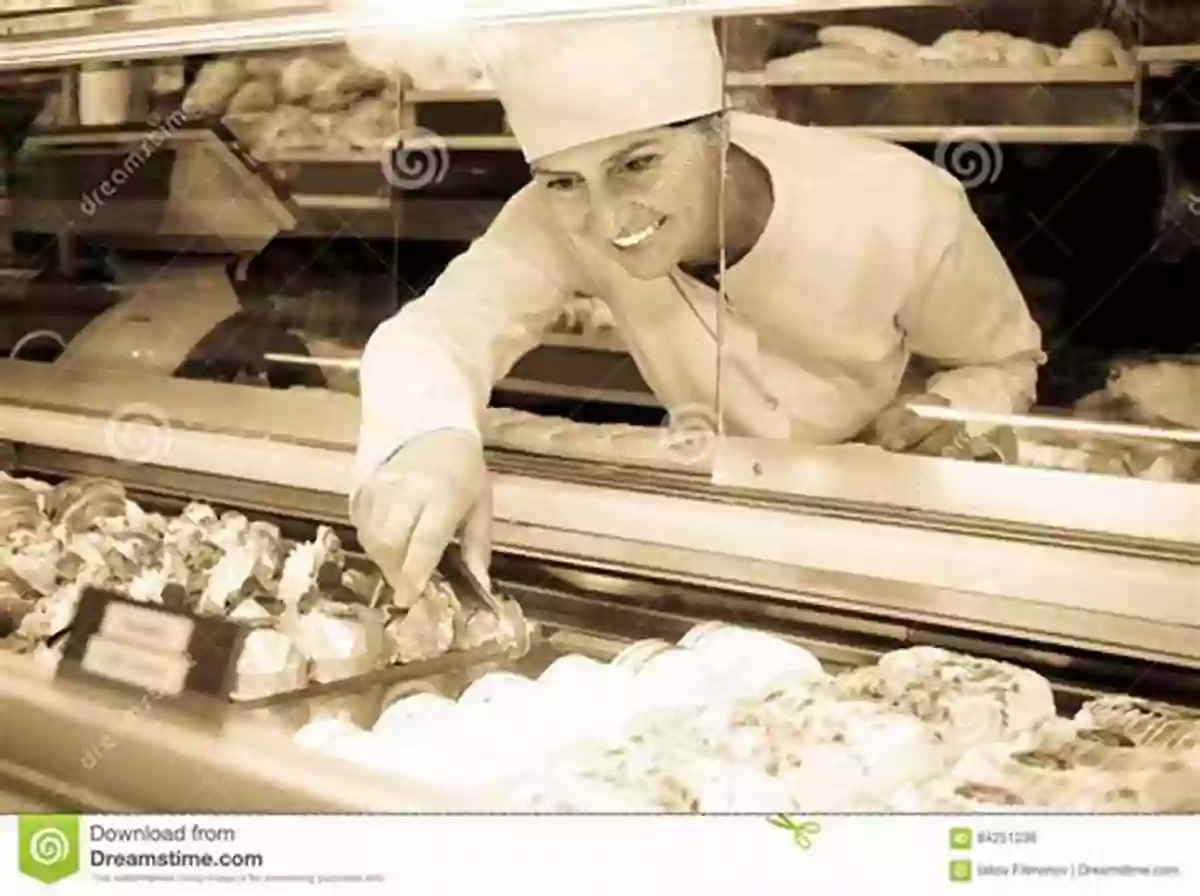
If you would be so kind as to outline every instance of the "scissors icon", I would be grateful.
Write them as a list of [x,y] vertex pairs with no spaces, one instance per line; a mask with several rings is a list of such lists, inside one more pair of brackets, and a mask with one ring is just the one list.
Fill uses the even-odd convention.
[[812,836],[820,833],[821,827],[819,823],[810,821],[798,822],[783,814],[779,814],[767,820],[771,825],[791,833],[795,844],[806,851],[813,845]]

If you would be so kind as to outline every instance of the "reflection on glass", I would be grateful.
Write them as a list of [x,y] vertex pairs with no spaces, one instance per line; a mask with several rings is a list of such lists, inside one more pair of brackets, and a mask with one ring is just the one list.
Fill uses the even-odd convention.
[[[722,392],[725,432],[804,444],[866,443],[894,452],[1175,481],[1200,479],[1200,349],[1186,299],[1200,270],[1200,145],[1179,128],[1165,133],[1159,147],[1114,145],[1116,129],[1138,119],[1132,73],[1134,32],[1120,9],[1097,21],[1095,9],[1032,15],[1014,6],[978,12],[968,31],[948,13],[889,10],[793,19],[735,17],[723,23],[732,159],[755,153],[771,174],[774,206],[767,227],[750,251],[732,251],[724,288]],[[1165,117],[1194,115],[1193,69],[1183,66],[1149,79],[1143,101]],[[730,165],[725,183],[729,245],[738,243],[738,224],[730,217],[749,180]],[[774,290],[789,293],[789,315],[773,314],[769,297]],[[775,414],[747,415],[756,400]]]

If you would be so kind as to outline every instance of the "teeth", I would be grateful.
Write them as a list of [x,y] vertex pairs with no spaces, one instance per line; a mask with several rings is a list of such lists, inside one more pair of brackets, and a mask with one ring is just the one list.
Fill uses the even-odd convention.
[[659,228],[662,222],[660,221],[640,231],[612,239],[613,244],[622,249],[629,248],[638,244],[644,241],[654,234]]

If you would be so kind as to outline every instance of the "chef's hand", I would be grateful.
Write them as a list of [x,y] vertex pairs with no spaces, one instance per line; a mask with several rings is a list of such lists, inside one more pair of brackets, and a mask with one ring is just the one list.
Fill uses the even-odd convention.
[[394,590],[397,606],[412,606],[427,585],[449,544],[461,533],[463,557],[481,582],[488,584],[491,549],[491,487],[480,440],[476,434],[462,430],[448,429],[424,435],[403,448],[362,486],[351,507],[351,517],[363,549],[371,556]]
[[918,396],[909,396],[899,399],[881,413],[873,425],[873,442],[881,447],[894,452],[907,452],[940,457],[961,440],[963,433],[961,424],[920,417],[907,407],[911,404],[918,404],[948,407],[951,403],[940,395],[923,394]]

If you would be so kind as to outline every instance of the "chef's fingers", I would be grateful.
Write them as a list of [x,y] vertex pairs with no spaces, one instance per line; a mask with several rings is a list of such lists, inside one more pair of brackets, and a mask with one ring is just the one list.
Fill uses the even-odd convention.
[[460,527],[462,520],[455,502],[435,499],[424,506],[408,541],[402,567],[397,580],[393,584],[399,598],[412,602],[425,589]]
[[924,440],[939,426],[939,422],[923,418],[904,408],[897,408],[880,420],[879,433],[879,444],[886,449],[892,451],[903,451],[911,448]]
[[943,456],[954,446],[959,442],[962,435],[961,427],[957,424],[933,421],[925,421],[934,423],[932,428],[908,450],[914,453],[929,456]]
[[370,522],[365,532],[364,548],[379,567],[385,578],[399,597],[402,589],[405,561],[410,549],[411,541],[422,512],[422,505],[407,503],[393,503],[380,517]]
[[467,519],[463,534],[462,543],[463,557],[473,574],[490,589],[490,568],[492,549],[492,529],[493,517],[492,490],[490,480],[483,489],[480,496]]

